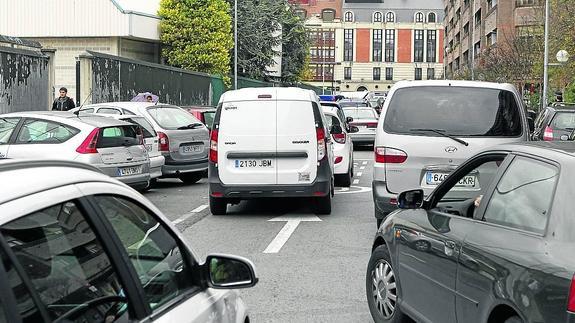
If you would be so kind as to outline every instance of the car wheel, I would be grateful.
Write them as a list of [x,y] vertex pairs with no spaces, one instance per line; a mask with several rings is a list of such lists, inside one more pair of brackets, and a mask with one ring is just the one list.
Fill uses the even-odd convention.
[[350,187],[352,182],[352,179],[351,168],[348,172],[348,173],[342,175],[338,175],[337,178],[338,186],[343,187]]
[[373,252],[369,261],[366,276],[366,293],[369,307],[372,317],[376,323],[397,323],[406,321],[407,317],[401,312],[397,299],[399,288],[397,277],[391,263],[389,252],[386,246],[383,245],[376,248]]
[[504,323],[523,323],[523,321],[520,317],[516,316],[513,316],[509,318],[504,321]]
[[209,204],[210,210],[213,215],[226,215],[227,211],[227,202],[225,199],[221,198],[217,198],[210,196],[209,199]]
[[327,215],[331,214],[331,200],[332,194],[328,193],[327,195],[323,197],[319,197],[314,200],[314,213],[320,215]]
[[204,173],[202,172],[195,172],[191,173],[185,173],[180,175],[179,178],[181,181],[187,184],[193,184],[198,182],[198,181],[202,179]]

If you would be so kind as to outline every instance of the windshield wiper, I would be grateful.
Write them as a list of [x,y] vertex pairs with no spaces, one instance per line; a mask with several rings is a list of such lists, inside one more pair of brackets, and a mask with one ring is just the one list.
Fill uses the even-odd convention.
[[417,128],[415,129],[410,129],[410,131],[411,131],[432,132],[444,137],[449,138],[465,146],[469,146],[469,143],[452,135],[448,134],[445,130],[439,129],[418,128]]
[[177,128],[177,130],[191,129],[195,129],[200,127],[204,125],[201,123],[193,123],[191,124]]

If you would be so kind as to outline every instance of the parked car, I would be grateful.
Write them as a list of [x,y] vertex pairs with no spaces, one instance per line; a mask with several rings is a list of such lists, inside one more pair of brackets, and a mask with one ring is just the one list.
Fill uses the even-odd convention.
[[376,131],[378,122],[378,114],[373,108],[369,107],[345,107],[344,112],[346,116],[352,118],[353,121],[348,124],[357,127],[359,131],[355,133],[351,134],[351,136],[355,144],[374,144],[375,139],[376,135]]
[[[386,215],[397,208],[397,194],[405,190],[421,186],[427,196],[440,183],[461,163],[485,147],[506,143],[527,141],[529,134],[526,112],[521,97],[513,85],[482,82],[454,81],[417,81],[415,82],[398,82],[391,90],[384,105],[377,131],[375,146],[375,158],[373,184],[373,194],[378,227]],[[472,190],[482,183],[470,182],[460,188]]]
[[342,107],[336,102],[322,101],[320,101],[320,105],[323,107],[335,108],[339,119],[344,123],[346,129],[349,133],[349,123],[353,121],[353,118],[349,117],[346,117]]
[[5,160],[0,162],[0,177],[4,183],[0,187],[0,254],[2,261],[0,268],[0,283],[3,287],[0,297],[0,310],[4,322],[205,322],[209,321],[241,323],[249,322],[246,306],[235,289],[254,286],[258,281],[254,266],[250,261],[240,257],[211,254],[201,263],[179,231],[156,207],[141,195],[123,184],[102,174],[95,168],[85,164],[63,161],[27,161]]
[[535,128],[532,135],[533,140],[553,141],[558,140],[568,140],[569,135],[575,130],[575,105],[552,105],[542,110],[537,117],[535,121]]
[[325,116],[322,112],[317,95],[312,91],[295,88],[281,88],[248,88],[224,93],[221,98],[211,134],[209,174],[209,203],[211,212],[215,215],[222,215],[226,213],[228,203],[237,203],[241,200],[265,197],[310,197],[314,199],[314,211],[319,214],[329,214],[331,210],[331,199],[334,193],[334,174],[333,143],[330,137]]
[[159,142],[158,135],[151,124],[147,121],[146,117],[134,115],[124,115],[107,115],[107,116],[120,120],[134,124],[140,127],[143,136],[144,144],[148,154],[150,164],[149,169],[150,177],[152,182],[155,182],[158,178],[162,176],[162,168],[165,163],[165,159],[159,150]]
[[[391,213],[379,228],[374,241],[366,275],[366,291],[369,307],[375,322],[400,322],[406,315],[418,322],[469,323],[575,322],[575,219],[572,215],[572,202],[575,198],[572,179],[575,174],[575,147],[570,143],[540,143],[511,144],[486,149],[464,163],[449,176],[426,198],[423,189],[405,191],[398,196],[399,209]],[[475,190],[462,190],[470,181],[474,177],[477,184]]]
[[139,128],[129,123],[104,117],[91,115],[79,116],[69,112],[25,112],[0,115],[0,157],[15,159],[30,159],[45,158],[69,160],[90,164],[95,166],[106,175],[117,178],[121,181],[137,189],[144,189],[148,187],[150,179],[148,155],[145,148]]
[[125,115],[131,114],[144,116],[153,126],[158,134],[159,149],[166,160],[162,170],[162,178],[177,178],[186,183],[195,183],[203,177],[208,167],[208,148],[209,131],[200,121],[184,110],[176,106],[163,104],[153,104],[146,102],[113,102],[84,106],[79,113],[89,113],[110,114],[110,110]]
[[211,129],[216,112],[216,110],[214,107],[204,106],[183,106],[182,108],[186,110],[203,123],[205,124],[208,129]]
[[334,171],[336,184],[343,187],[347,187],[351,186],[354,171],[353,152],[353,143],[349,133],[351,133],[359,131],[356,127],[352,126],[349,132],[348,131],[344,122],[340,119],[339,114],[340,110],[336,107],[323,106],[323,112],[326,118],[327,124],[326,128],[330,130],[330,134],[333,140],[334,158]]

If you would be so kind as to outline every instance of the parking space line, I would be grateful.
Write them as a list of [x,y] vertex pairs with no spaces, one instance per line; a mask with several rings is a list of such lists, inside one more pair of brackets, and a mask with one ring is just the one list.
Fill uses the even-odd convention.
[[360,170],[364,170],[365,168],[365,166],[361,166],[360,169]]
[[363,174],[363,172],[357,172],[356,177],[361,177]]
[[366,165],[368,164],[368,161],[362,161],[364,162],[361,164]]
[[355,179],[353,182],[354,185],[359,183],[359,179]]
[[268,220],[274,222],[281,222],[285,221],[286,223],[281,230],[267,247],[263,252],[267,254],[274,253],[278,253],[289,239],[301,222],[321,222],[322,220],[316,216],[309,216],[307,215],[303,216],[293,215],[289,216],[281,216]]
[[186,214],[173,221],[174,224],[178,224],[186,220],[196,214],[208,208],[208,205],[202,205],[187,213],[189,214]]

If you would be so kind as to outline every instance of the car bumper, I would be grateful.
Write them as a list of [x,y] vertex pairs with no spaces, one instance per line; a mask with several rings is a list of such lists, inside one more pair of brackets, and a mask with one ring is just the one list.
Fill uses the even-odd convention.
[[185,173],[200,172],[205,172],[208,167],[208,160],[207,158],[195,161],[177,162],[173,160],[166,158],[164,166],[162,166],[162,177],[177,177],[181,174]]
[[375,132],[371,133],[354,133],[350,134],[350,138],[351,137],[354,144],[363,144],[368,143],[373,144],[375,140],[376,134]]
[[[143,188],[147,186],[150,180],[149,166],[146,162],[145,164],[137,164],[115,165],[97,165],[98,169],[103,173],[120,181],[132,187],[137,188]],[[141,165],[142,169],[142,173],[133,175],[125,176],[118,176],[118,169],[120,168],[136,166],[140,166]]]
[[372,188],[376,217],[380,218],[384,218],[388,214],[397,209],[396,202],[392,204],[392,201],[397,199],[397,194],[389,192],[386,185],[386,182],[378,181],[373,181]]
[[156,156],[154,157],[150,157],[150,176],[152,179],[157,178],[162,176],[162,167],[164,166],[165,162],[165,158],[162,156]]

